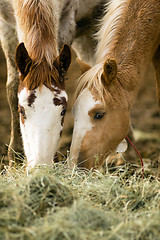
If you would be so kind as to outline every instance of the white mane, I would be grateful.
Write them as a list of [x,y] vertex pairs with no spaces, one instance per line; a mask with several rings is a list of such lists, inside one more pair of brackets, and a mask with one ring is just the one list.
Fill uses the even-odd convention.
[[106,9],[105,11],[106,13],[102,19],[100,29],[96,36],[98,41],[96,52],[96,63],[103,61],[106,55],[110,54],[113,44],[114,40],[115,41],[114,37],[117,29],[121,23],[122,17],[122,13],[126,5],[127,3],[128,5],[128,0],[111,0],[110,2],[106,4]]
[[86,84],[88,88],[96,88],[99,93],[99,95],[103,97],[105,90],[101,80],[101,75],[103,71],[103,65],[107,55],[109,56],[110,53],[112,48],[113,43],[115,40],[115,35],[116,31],[119,27],[119,24],[121,24],[121,20],[122,12],[128,2],[128,0],[111,0],[110,2],[106,4],[106,9],[105,11],[106,13],[102,19],[99,32],[97,33],[96,37],[98,41],[97,45],[96,54],[96,64],[88,71],[81,76],[78,85],[76,93],[76,96],[80,94],[80,93],[86,86]]

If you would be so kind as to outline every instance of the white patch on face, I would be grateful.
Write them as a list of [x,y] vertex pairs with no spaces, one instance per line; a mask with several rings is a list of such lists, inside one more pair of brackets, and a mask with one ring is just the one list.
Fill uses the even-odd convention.
[[65,91],[63,91],[59,94],[55,94],[50,89],[43,85],[41,89],[37,88],[34,92],[36,97],[30,107],[27,99],[30,95],[31,91],[27,91],[25,87],[19,94],[19,103],[24,109],[26,118],[23,125],[20,117],[20,123],[22,135],[24,146],[24,150],[27,158],[28,166],[33,167],[39,164],[51,164],[56,152],[57,148],[58,141],[60,137],[60,133],[62,130],[62,122],[61,124],[62,118],[61,113],[63,109],[62,105],[54,106],[53,100],[55,97],[58,98],[65,97],[67,102],[67,96]]
[[[74,110],[73,108],[74,116],[74,129],[72,138],[72,142],[70,152],[70,159],[75,165],[79,154],[80,146],[81,148],[81,143],[86,134],[87,131],[91,130],[93,125],[92,124],[90,120],[90,116],[88,114],[91,109],[96,105],[100,103],[99,101],[95,101],[92,94],[91,93],[88,89],[84,89],[80,95],[78,97],[74,105]],[[72,167],[72,163],[70,163],[71,166],[69,167]]]

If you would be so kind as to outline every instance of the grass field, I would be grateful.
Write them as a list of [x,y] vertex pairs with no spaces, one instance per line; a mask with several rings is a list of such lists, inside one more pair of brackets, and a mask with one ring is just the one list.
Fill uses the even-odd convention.
[[16,239],[37,240],[92,240],[123,239],[156,240],[160,239],[160,182],[158,176],[145,175],[143,180],[139,170],[133,171],[126,165],[111,173],[91,172],[77,171],[71,172],[65,164],[57,163],[50,167],[45,166],[35,169],[32,173],[27,173],[24,166],[7,170],[1,174],[0,181],[0,240]]

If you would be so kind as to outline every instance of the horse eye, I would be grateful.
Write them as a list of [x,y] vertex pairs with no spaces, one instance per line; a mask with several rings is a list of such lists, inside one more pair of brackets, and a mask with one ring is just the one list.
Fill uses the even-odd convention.
[[63,109],[61,113],[61,116],[64,116],[66,112],[66,109]]
[[94,115],[94,119],[100,119],[104,117],[105,113],[97,113]]
[[25,116],[25,111],[24,107],[20,106],[18,112],[23,116]]

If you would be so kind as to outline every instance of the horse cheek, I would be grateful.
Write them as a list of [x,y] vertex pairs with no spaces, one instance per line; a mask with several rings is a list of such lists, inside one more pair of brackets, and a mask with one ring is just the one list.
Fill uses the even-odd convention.
[[106,151],[106,155],[108,155],[113,152],[114,152],[119,143],[126,137],[128,132],[129,126],[129,114],[127,111],[123,112],[116,110],[118,111],[114,113],[110,120],[106,125],[107,126],[104,132],[104,137],[103,141],[106,146],[105,147]]

